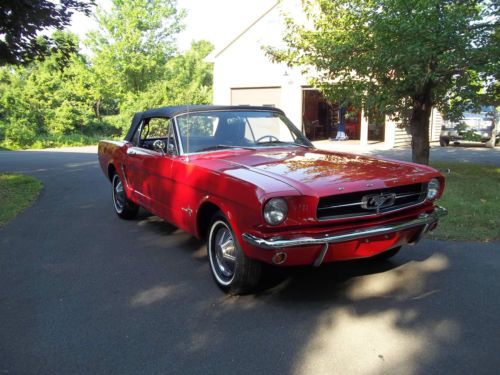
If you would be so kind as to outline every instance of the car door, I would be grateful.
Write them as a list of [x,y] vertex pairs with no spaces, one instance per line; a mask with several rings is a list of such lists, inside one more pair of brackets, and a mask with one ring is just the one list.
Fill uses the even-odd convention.
[[149,123],[152,129],[161,129],[159,134],[158,132],[148,137],[154,141],[159,140],[163,142],[162,147],[153,147],[154,157],[145,157],[143,161],[143,167],[146,179],[145,186],[146,195],[150,197],[150,211],[168,221],[171,221],[173,183],[172,178],[172,165],[173,159],[177,157],[177,149],[173,135],[173,130],[170,119],[162,118],[152,118]]
[[171,163],[170,158],[166,156],[165,150],[158,148],[156,141],[166,142],[168,138],[169,126],[169,120],[164,118],[145,118],[140,126],[136,135],[127,150],[127,159],[125,165],[126,178],[132,189],[136,202],[150,211],[156,214],[160,214],[164,210],[158,202],[157,186],[158,182],[170,178],[170,171]]
[[142,206],[148,206],[150,199],[145,193],[145,176],[142,166],[144,158],[148,156],[148,151],[141,146],[141,134],[145,125],[144,120],[139,125],[131,141],[127,146],[126,153],[126,157],[123,161],[122,168],[126,184],[135,202]]

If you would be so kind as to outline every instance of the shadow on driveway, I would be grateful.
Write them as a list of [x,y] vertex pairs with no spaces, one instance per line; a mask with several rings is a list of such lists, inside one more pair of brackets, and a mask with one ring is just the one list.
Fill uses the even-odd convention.
[[500,302],[497,296],[500,283],[500,257],[497,243],[486,244],[424,241],[415,247],[407,247],[390,262],[378,263],[364,261],[325,265],[319,269],[301,268],[285,271],[268,278],[265,288],[255,295],[230,297],[218,290],[211,278],[204,243],[144,212],[134,221],[120,220],[113,212],[110,185],[99,169],[95,154],[33,152],[0,154],[0,169],[31,174],[44,181],[45,188],[37,202],[0,231],[0,373],[106,373],[191,374],[248,373],[313,374],[350,373],[495,373],[500,366],[498,324]]

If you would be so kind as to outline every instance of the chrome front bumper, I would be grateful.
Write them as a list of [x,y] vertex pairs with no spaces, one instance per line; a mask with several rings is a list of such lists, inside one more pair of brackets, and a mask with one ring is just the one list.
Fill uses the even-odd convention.
[[291,247],[315,245],[323,245],[327,244],[345,242],[373,236],[382,235],[409,229],[421,226],[423,227],[412,243],[416,243],[422,236],[428,232],[430,226],[437,222],[439,218],[448,214],[448,212],[444,207],[436,206],[434,210],[428,214],[421,214],[418,218],[408,221],[401,222],[351,231],[311,237],[301,237],[290,239],[273,238],[265,239],[246,233],[242,235],[244,241],[254,246],[266,249],[273,250]]

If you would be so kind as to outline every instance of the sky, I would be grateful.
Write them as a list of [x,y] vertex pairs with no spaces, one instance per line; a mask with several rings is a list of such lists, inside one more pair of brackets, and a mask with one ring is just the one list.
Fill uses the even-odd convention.
[[[188,12],[184,21],[185,29],[178,37],[178,43],[181,50],[189,49],[192,40],[198,40],[203,39],[208,40],[214,44],[216,50],[221,49],[231,41],[257,18],[275,4],[277,0],[177,0],[179,9],[184,9]],[[81,14],[74,14],[73,21],[70,30],[82,36],[83,36],[89,31],[97,27],[96,22],[91,18],[86,17]],[[110,0],[97,0],[97,5],[106,8],[110,8]]]

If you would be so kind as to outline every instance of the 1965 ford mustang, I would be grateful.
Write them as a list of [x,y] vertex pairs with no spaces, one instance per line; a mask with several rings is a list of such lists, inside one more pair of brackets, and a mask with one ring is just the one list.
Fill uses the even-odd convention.
[[100,141],[98,155],[102,170],[112,183],[112,198],[115,211],[122,218],[131,219],[137,214],[139,206],[197,237],[206,239],[210,268],[217,286],[230,293],[249,293],[258,285],[263,262],[281,266],[308,265],[319,266],[323,263],[360,258],[386,259],[396,254],[402,245],[417,243],[421,237],[436,227],[439,218],[448,212],[435,204],[444,189],[444,178],[439,172],[427,166],[316,149],[279,109],[267,107],[236,106],[183,106],[161,108],[138,113],[134,116],[131,127],[124,141]]

